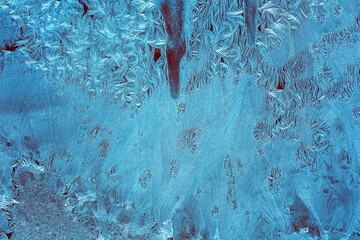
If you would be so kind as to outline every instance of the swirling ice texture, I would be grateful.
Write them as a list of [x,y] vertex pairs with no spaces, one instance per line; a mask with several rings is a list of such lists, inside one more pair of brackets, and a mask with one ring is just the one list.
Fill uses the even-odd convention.
[[[360,81],[359,44],[360,35],[359,6],[356,1],[324,0],[266,1],[183,1],[182,28],[180,18],[166,15],[158,1],[99,1],[95,0],[41,1],[20,1],[0,0],[0,171],[1,193],[0,239],[357,239],[360,235],[359,212],[359,154],[358,139],[360,119],[359,86]],[[176,91],[169,94],[171,69],[175,69],[181,83]],[[184,40],[184,50],[174,50],[171,40],[177,44]],[[182,58],[172,58],[169,50],[180,51]]]

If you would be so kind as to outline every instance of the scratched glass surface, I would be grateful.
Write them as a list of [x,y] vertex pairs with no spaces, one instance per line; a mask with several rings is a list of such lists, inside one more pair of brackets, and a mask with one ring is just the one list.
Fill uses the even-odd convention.
[[75,239],[152,239],[222,239],[227,240],[246,239],[360,239],[360,167],[359,163],[360,103],[359,87],[360,83],[360,2],[355,0],[8,0],[0,0],[0,190],[1,209],[0,239],[38,240]]

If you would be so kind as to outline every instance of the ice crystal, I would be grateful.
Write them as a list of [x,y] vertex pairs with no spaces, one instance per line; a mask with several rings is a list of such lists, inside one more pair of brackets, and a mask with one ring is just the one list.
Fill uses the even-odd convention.
[[109,0],[105,1],[95,0],[0,0],[0,202],[0,239],[357,239],[360,235],[360,222],[357,209],[359,204],[360,168],[357,139],[360,123],[359,87],[360,77],[359,41],[360,37],[360,6],[356,1],[322,0]]

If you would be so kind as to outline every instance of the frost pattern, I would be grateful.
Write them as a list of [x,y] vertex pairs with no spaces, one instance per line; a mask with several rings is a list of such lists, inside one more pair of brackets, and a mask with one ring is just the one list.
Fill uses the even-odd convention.
[[[1,208],[0,239],[335,239],[357,239],[360,235],[360,220],[358,215],[360,175],[358,140],[360,122],[359,85],[360,81],[359,36],[360,29],[359,4],[355,1],[321,0],[228,0],[183,0],[183,22],[166,21],[173,18],[171,11],[164,13],[164,1],[140,0],[44,0],[0,0],[0,192]],[[175,63],[178,68],[180,89],[171,99],[169,89],[172,82],[171,65]],[[181,42],[181,50],[171,52],[176,41]],[[175,35],[169,24],[179,28]]]

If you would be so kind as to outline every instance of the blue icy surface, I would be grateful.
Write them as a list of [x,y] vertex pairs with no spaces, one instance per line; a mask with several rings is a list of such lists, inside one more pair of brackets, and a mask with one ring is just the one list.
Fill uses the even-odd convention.
[[[0,0],[0,239],[99,239],[229,239],[360,239],[360,164],[359,160],[360,106],[359,86],[360,82],[360,4],[354,0],[184,0],[179,2],[167,0]],[[181,5],[183,13],[179,14],[175,9]]]

